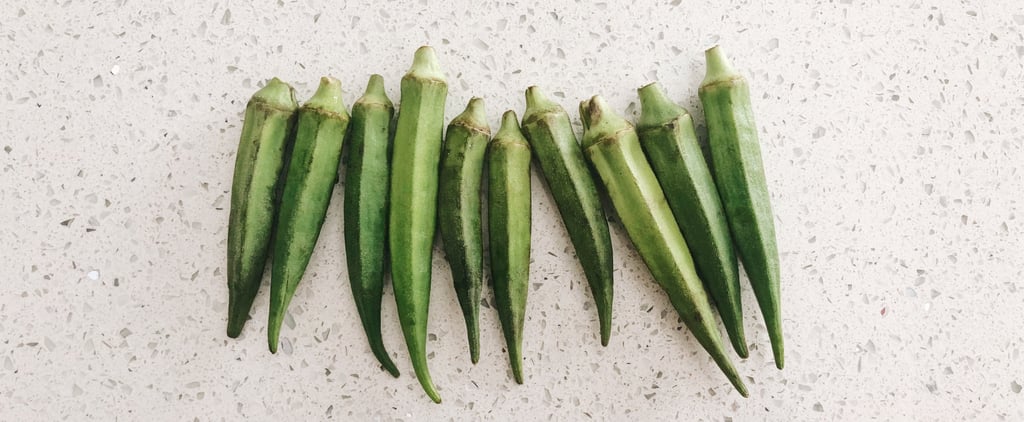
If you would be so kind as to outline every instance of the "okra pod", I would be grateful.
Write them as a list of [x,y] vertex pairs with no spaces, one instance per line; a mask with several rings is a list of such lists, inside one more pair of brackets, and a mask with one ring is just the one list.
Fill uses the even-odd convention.
[[692,254],[698,275],[705,283],[728,333],[734,349],[740,357],[747,358],[748,352],[744,336],[737,260],[730,237],[728,225],[715,184],[698,143],[691,116],[685,109],[668,99],[657,82],[638,89],[642,111],[637,126],[638,137]]
[[698,93],[704,108],[708,131],[715,179],[725,210],[732,236],[764,318],[776,365],[781,370],[784,366],[784,344],[781,325],[779,260],[777,250],[773,217],[750,99],[748,83],[744,77],[735,71],[720,48],[716,46],[706,51],[707,73]]
[[297,105],[292,87],[274,77],[252,96],[247,105],[234,169],[229,217],[227,252],[227,272],[229,296],[227,335],[232,338],[238,337],[246,321],[263,276],[274,222],[277,193],[286,150],[292,139]]
[[450,266],[454,285],[466,325],[471,361],[475,364],[479,359],[479,327],[478,318],[483,275],[483,262],[480,191],[485,154],[490,136],[490,129],[486,119],[483,100],[479,98],[472,98],[464,112],[451,121],[447,130],[440,171],[438,210],[440,230],[446,258]]
[[517,118],[514,112],[510,110],[503,114],[501,127],[488,146],[488,225],[491,272],[494,288],[496,305],[507,346],[514,379],[518,384],[523,384],[522,367],[522,338],[529,279],[531,229],[531,212],[530,147],[520,130]]
[[302,278],[319,236],[337,178],[341,152],[349,121],[349,116],[341,97],[342,93],[340,80],[324,76],[321,80],[318,90],[299,110],[294,148],[288,166],[275,236],[272,269],[270,309],[268,328],[269,351],[276,354],[281,326],[287,308]]
[[431,278],[432,248],[436,225],[436,210],[438,190],[438,179],[447,84],[434,52],[430,47],[421,47],[416,51],[413,65],[401,81],[401,102],[393,148],[390,190],[389,231],[391,271],[399,318],[416,376],[428,396],[435,402],[440,403],[441,399],[432,382],[427,364],[426,342]]
[[583,146],[585,155],[596,171],[629,237],[652,274],[653,278],[667,293],[676,311],[701,345],[705,348],[722,371],[741,395],[747,396],[747,389],[726,354],[702,283],[698,277],[689,251],[660,186],[641,149],[637,135],[631,124],[613,112],[599,95],[580,104],[580,112],[584,126]]
[[523,118],[523,132],[528,140],[555,201],[587,280],[596,304],[599,321],[601,344],[607,347],[611,329],[613,294],[613,270],[612,245],[606,219],[594,180],[588,168],[570,122],[569,116],[562,107],[547,98],[537,86],[526,89],[526,111]]
[[349,134],[346,141],[348,151],[345,157],[344,214],[343,226],[349,279],[357,310],[371,350],[375,357],[388,372],[397,377],[399,372],[384,346],[381,331],[381,305],[385,272],[385,260],[387,248],[387,222],[391,125],[395,107],[385,94],[382,76],[371,75],[365,93],[353,106]]

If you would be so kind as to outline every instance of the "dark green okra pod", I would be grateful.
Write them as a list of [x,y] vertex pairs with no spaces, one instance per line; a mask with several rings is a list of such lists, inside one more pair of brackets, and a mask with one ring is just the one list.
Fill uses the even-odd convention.
[[441,152],[447,84],[434,51],[429,47],[421,47],[416,51],[413,65],[401,81],[401,102],[393,147],[390,191],[389,232],[391,271],[399,318],[416,376],[428,396],[436,403],[442,402],[429,375],[426,347],[431,278],[433,242],[436,226],[439,165]]
[[235,165],[232,185],[227,248],[227,272],[229,296],[227,335],[232,338],[238,337],[245,323],[262,279],[268,253],[275,213],[277,193],[284,163],[285,152],[292,139],[297,105],[292,87],[274,77],[261,89],[254,94],[247,104]]
[[275,235],[268,334],[269,348],[272,353],[276,353],[281,326],[286,310],[305,271],[318,239],[327,211],[337,177],[341,153],[350,118],[341,97],[342,93],[340,80],[324,76],[316,93],[299,109],[295,140],[295,145],[289,162]]
[[776,365],[781,370],[784,366],[784,344],[781,325],[779,260],[776,243],[773,217],[750,99],[749,89],[746,79],[733,69],[719,46],[706,50],[707,72],[699,91],[707,123],[716,184],[722,199],[732,235],[765,321]]
[[348,150],[345,160],[344,211],[344,233],[349,280],[359,316],[372,352],[376,358],[388,372],[397,377],[399,371],[389,355],[383,342],[381,331],[381,304],[385,273],[385,260],[387,248],[387,232],[390,138],[394,107],[384,92],[383,79],[380,75],[371,75],[365,93],[353,106],[350,132],[347,138]]
[[585,155],[597,172],[627,233],[656,281],[667,293],[675,309],[686,325],[741,395],[747,396],[747,390],[725,352],[706,293],[696,271],[685,241],[667,203],[663,192],[641,149],[635,130],[627,121],[612,112],[602,98],[597,96],[580,104],[580,112],[584,125],[583,147]]
[[733,346],[740,357],[747,358],[748,352],[744,336],[737,260],[733,247],[725,214],[712,177],[697,140],[692,120],[688,112],[667,98],[657,82],[638,89],[642,110],[637,129],[641,144],[692,253],[698,274],[707,286],[726,328]]
[[607,347],[611,329],[613,294],[613,269],[612,246],[606,218],[594,180],[588,168],[566,112],[562,107],[545,97],[538,87],[534,86],[526,90],[527,107],[523,119],[523,132],[530,144],[556,203],[589,285],[596,304],[599,319],[601,343]]
[[480,190],[485,154],[490,136],[490,129],[486,120],[483,99],[473,97],[464,112],[451,121],[448,127],[441,160],[438,208],[439,227],[447,260],[450,266],[454,285],[466,325],[471,361],[475,364],[479,359],[479,328],[478,318],[483,277],[483,262]]
[[496,305],[507,346],[514,379],[518,384],[523,384],[522,367],[522,351],[523,329],[529,280],[531,229],[531,212],[530,147],[520,130],[517,118],[514,112],[510,110],[503,114],[501,127],[488,146],[488,218],[491,272],[494,288]]

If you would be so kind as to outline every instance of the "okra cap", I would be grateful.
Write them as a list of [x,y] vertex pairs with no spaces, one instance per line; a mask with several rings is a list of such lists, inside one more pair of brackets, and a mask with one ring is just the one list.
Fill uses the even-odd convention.
[[502,116],[502,120],[500,128],[493,138],[492,143],[518,144],[520,143],[525,146],[529,146],[521,131],[516,113],[512,110],[507,110]]
[[688,114],[687,110],[669,99],[662,88],[657,82],[653,82],[638,89],[641,108],[641,113],[637,123],[637,129],[642,130],[664,125],[680,117]]
[[526,109],[524,113],[523,120],[524,124],[544,114],[553,113],[564,112],[564,109],[558,104],[550,100],[541,90],[538,86],[531,86],[525,90],[526,105]]
[[275,77],[267,82],[266,86],[254,93],[250,101],[257,102],[261,102],[273,108],[284,110],[294,110],[298,108],[298,104],[295,98],[295,93],[293,88],[288,84]]
[[465,110],[451,121],[450,126],[457,125],[462,126],[480,132],[490,134],[490,127],[487,120],[483,98],[475,97],[470,99]]
[[706,63],[706,74],[704,80],[702,81],[701,88],[730,80],[743,78],[732,66],[721,47],[717,45],[705,51]]
[[362,97],[356,102],[363,104],[378,104],[389,108],[393,108],[393,104],[387,96],[384,87],[384,81],[382,76],[378,74],[374,74],[369,77],[366,89]]
[[303,105],[304,108],[321,110],[330,113],[341,115],[347,115],[347,110],[342,98],[342,90],[341,83],[338,79],[328,76],[321,78],[319,87],[312,97]]
[[617,133],[632,127],[630,123],[622,117],[616,114],[602,97],[596,95],[589,100],[580,103],[580,112],[584,127],[584,133],[581,146],[585,149],[607,138],[615,136]]
[[407,78],[413,78],[433,80],[444,82],[445,76],[441,68],[436,54],[432,48],[428,46],[422,46],[415,52],[413,63],[409,70],[405,76]]

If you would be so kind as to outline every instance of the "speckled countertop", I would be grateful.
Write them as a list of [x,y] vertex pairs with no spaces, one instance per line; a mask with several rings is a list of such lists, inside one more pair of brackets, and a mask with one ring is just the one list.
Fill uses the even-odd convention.
[[[6,270],[0,282],[0,420],[450,420],[872,420],[1021,420],[1024,416],[1022,341],[1024,225],[1020,219],[1024,155],[1024,10],[1017,1],[656,1],[624,6],[609,2],[417,2],[413,4],[277,0],[272,2],[14,1],[0,18],[0,238]],[[226,338],[225,240],[231,175],[245,101],[271,75],[293,82],[302,100],[311,94],[320,75],[331,74],[343,80],[349,105],[359,96],[370,73],[382,73],[392,99],[417,45],[435,45],[450,80],[449,119],[473,96],[485,97],[493,126],[504,108],[524,109],[523,88],[536,83],[554,93],[574,117],[578,100],[600,92],[621,112],[637,112],[635,88],[659,79],[673,97],[698,112],[696,90],[703,73],[703,48],[721,43],[751,81],[781,250],[787,367],[777,371],[749,287],[743,284],[750,358],[736,363],[750,387],[751,398],[737,396],[681,324],[616,223],[612,227],[617,275],[614,329],[609,347],[600,347],[592,300],[550,196],[535,176],[533,257],[525,343],[526,386],[512,383],[495,312],[482,308],[482,359],[470,365],[463,325],[442,253],[435,255],[429,334],[430,367],[445,403],[431,404],[411,374],[389,287],[384,300],[385,340],[404,375],[396,380],[379,369],[364,341],[346,279],[340,228],[340,189],[336,191],[320,243],[287,317],[281,354],[271,356],[265,345],[268,288],[262,289],[241,340]]]

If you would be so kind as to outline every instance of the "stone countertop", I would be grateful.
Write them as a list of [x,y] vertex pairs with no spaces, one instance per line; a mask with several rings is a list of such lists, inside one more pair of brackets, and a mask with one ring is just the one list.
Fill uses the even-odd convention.
[[[1017,2],[930,0],[894,5],[880,1],[654,1],[625,6],[610,2],[417,2],[410,4],[279,0],[274,2],[14,1],[0,21],[0,204],[0,238],[8,270],[0,285],[0,420],[503,420],[1000,420],[1024,419],[1022,340],[1024,225],[1021,220],[1024,94],[1024,11]],[[449,79],[448,119],[459,113],[471,96],[485,97],[493,128],[504,109],[523,110],[525,87],[542,84],[577,120],[577,101],[599,92],[620,112],[636,116],[636,87],[657,79],[703,123],[695,92],[703,74],[703,49],[718,42],[750,80],[778,231],[787,353],[786,370],[776,370],[752,294],[745,281],[743,295],[750,359],[734,360],[751,390],[747,400],[736,394],[678,320],[616,221],[612,225],[617,280],[613,331],[609,347],[600,347],[592,298],[546,187],[534,174],[533,260],[524,342],[526,385],[513,384],[494,308],[482,307],[480,364],[470,364],[464,328],[442,253],[435,253],[428,344],[431,372],[445,402],[435,406],[413,378],[389,286],[384,294],[384,338],[403,375],[395,380],[380,369],[366,345],[347,283],[341,233],[341,189],[337,189],[320,242],[287,316],[280,354],[266,352],[267,285],[262,288],[241,339],[226,338],[225,243],[232,169],[246,100],[273,75],[295,84],[301,101],[310,96],[321,74],[342,79],[348,105],[360,95],[370,73],[384,74],[390,98],[398,100],[398,81],[419,44],[434,45]]]

